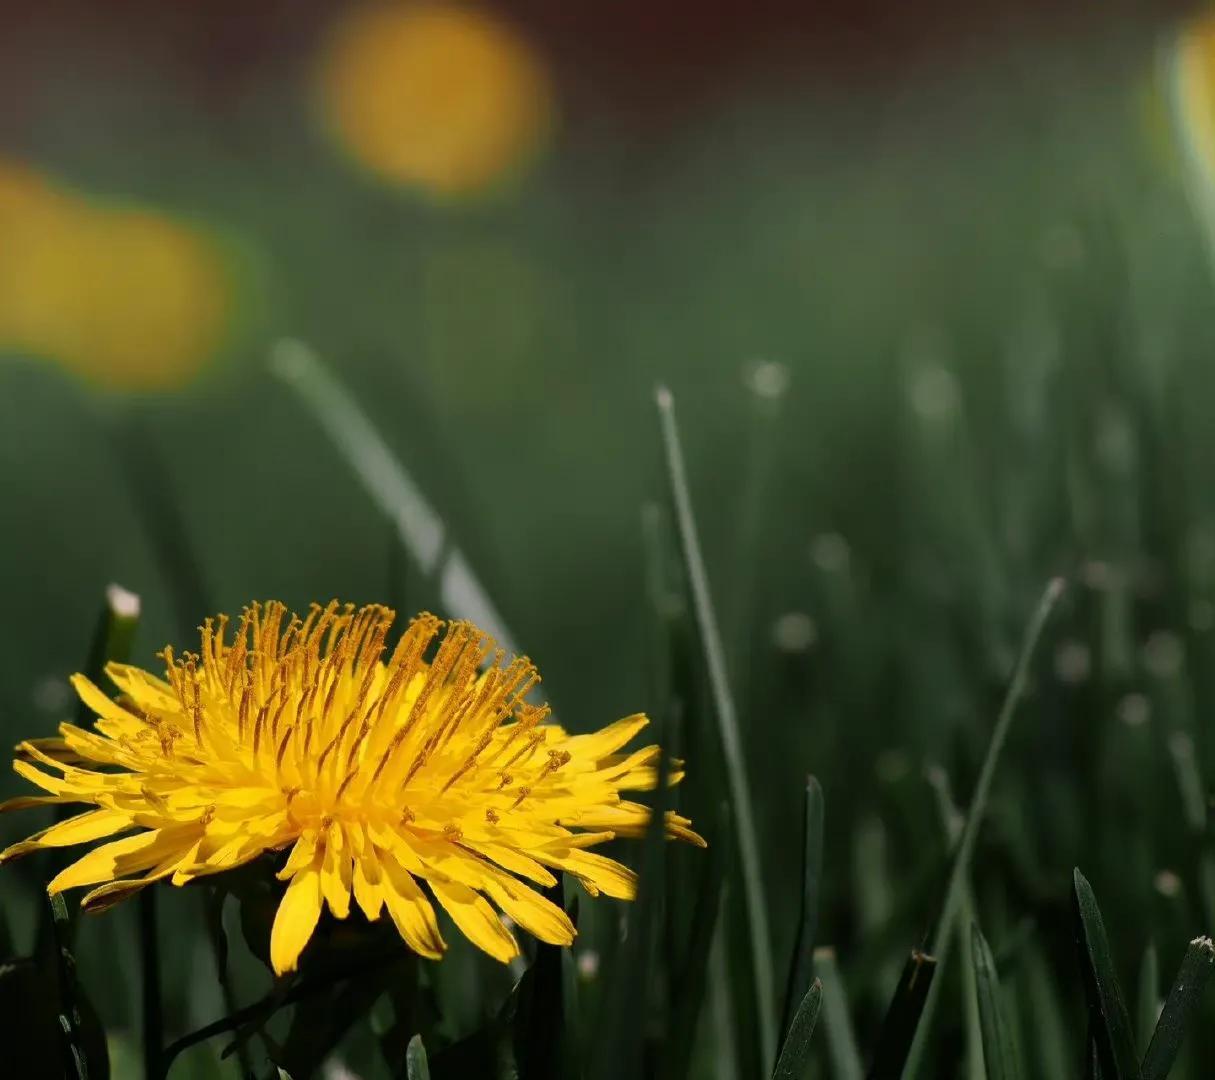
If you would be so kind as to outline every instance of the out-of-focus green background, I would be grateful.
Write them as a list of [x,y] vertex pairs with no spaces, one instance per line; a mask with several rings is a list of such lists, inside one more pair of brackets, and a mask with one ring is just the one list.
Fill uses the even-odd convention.
[[[779,957],[786,954],[796,907],[801,776],[813,770],[827,791],[829,904],[822,939],[838,944],[862,1029],[872,1030],[903,952],[932,914],[902,899],[926,852],[945,848],[925,765],[944,765],[965,801],[1026,613],[1049,575],[1074,582],[1002,774],[974,879],[996,939],[1025,915],[1050,927],[1078,862],[1094,881],[1128,982],[1150,937],[1170,972],[1185,940],[1215,925],[1215,877],[1204,877],[1206,786],[1215,769],[1215,307],[1207,211],[1215,53],[1210,25],[1182,8],[1003,12],[936,4],[912,17],[879,4],[806,12],[773,3],[734,13],[683,5],[657,16],[632,3],[611,14],[536,4],[473,7],[403,3],[380,10],[347,5],[6,5],[0,64],[0,591],[6,600],[0,666],[0,737],[44,735],[71,709],[65,677],[83,663],[103,586],[116,580],[144,598],[136,661],[189,631],[131,483],[151,459],[173,497],[198,573],[192,595],[228,612],[257,597],[440,604],[436,587],[399,552],[394,530],[266,359],[285,336],[307,343],[347,385],[445,521],[572,727],[590,727],[656,703],[648,699],[642,508],[664,493],[652,398],[659,380],[676,394],[694,497],[741,707]],[[5,866],[0,897],[18,927],[30,923],[36,875]],[[1050,937],[1040,943],[1051,968],[1072,960]],[[0,826],[13,840],[38,825],[31,814]],[[115,1024],[133,1024],[128,1006],[108,1000]]]

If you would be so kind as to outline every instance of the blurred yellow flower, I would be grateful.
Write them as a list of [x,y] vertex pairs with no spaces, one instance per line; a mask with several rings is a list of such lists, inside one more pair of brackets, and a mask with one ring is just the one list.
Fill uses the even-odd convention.
[[[43,848],[105,840],[50,881],[50,893],[87,885],[84,908],[105,908],[162,879],[177,885],[244,864],[268,852],[288,852],[277,876],[288,882],[271,931],[270,960],[279,974],[294,969],[326,906],[337,919],[349,917],[353,902],[370,921],[386,912],[411,950],[434,959],[445,950],[432,900],[474,944],[503,963],[518,955],[518,944],[497,910],[545,942],[569,946],[576,932],[565,912],[526,884],[554,886],[553,867],[576,877],[590,893],[632,899],[636,878],[625,866],[588,849],[619,836],[642,836],[650,820],[648,807],[621,798],[621,791],[653,789],[659,781],[658,746],[619,753],[649,722],[643,715],[629,716],[593,734],[571,736],[526,698],[540,677],[526,657],[509,660],[476,626],[423,614],[411,621],[393,650],[386,645],[395,614],[384,607],[316,606],[302,620],[274,602],[247,608],[230,642],[225,615],[203,623],[200,652],[177,659],[166,648],[164,680],[133,666],[110,664],[107,673],[123,695],[116,703],[79,674],[73,685],[98,718],[94,732],[63,723],[60,738],[22,743],[14,768],[48,795],[10,799],[0,810],[74,801],[95,806],[5,850],[0,861]],[[704,846],[686,818],[667,812],[666,834]],[[683,776],[675,762],[670,783]]]
[[162,214],[144,209],[98,205],[25,168],[0,164],[0,349],[50,359],[99,384],[128,389],[157,389],[182,385],[203,368],[223,340],[233,307],[234,291],[225,259],[211,238]]
[[1190,163],[1199,169],[1209,184],[1215,176],[1215,11],[1210,11],[1186,22],[1167,53],[1170,96],[1176,121]]
[[472,8],[427,2],[367,7],[347,15],[336,27],[324,51],[320,71],[320,101],[326,124],[361,165],[393,182],[418,186],[442,197],[480,192],[526,164],[538,150],[549,128],[553,109],[553,90],[548,71],[529,43],[497,18]]

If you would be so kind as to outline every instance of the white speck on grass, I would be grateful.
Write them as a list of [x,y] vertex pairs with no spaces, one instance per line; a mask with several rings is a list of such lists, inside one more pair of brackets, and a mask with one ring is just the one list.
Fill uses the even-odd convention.
[[817,627],[811,616],[804,612],[793,611],[780,615],[774,622],[772,630],[772,640],[777,649],[787,653],[801,653],[810,650],[818,639]]
[[1055,651],[1054,660],[1055,673],[1061,682],[1071,685],[1076,685],[1087,681],[1091,673],[1091,652],[1086,643],[1073,639],[1060,642]]
[[592,981],[597,977],[600,966],[600,955],[595,949],[586,949],[579,952],[577,958],[577,969],[580,978],[585,981]]
[[139,618],[141,611],[141,603],[139,595],[126,589],[120,585],[113,583],[107,586],[106,593],[107,601],[111,610],[115,616],[129,620]]
[[32,692],[32,701],[36,708],[47,713],[59,713],[67,707],[71,699],[71,694],[68,682],[61,676],[54,675],[43,678],[34,685]]
[[821,570],[828,573],[834,573],[847,570],[850,560],[850,548],[844,537],[834,532],[827,532],[814,537],[811,542],[811,557],[816,566]]
[[743,372],[743,381],[745,386],[759,397],[771,400],[779,399],[785,394],[789,386],[791,377],[789,368],[780,362],[767,360],[755,360],[745,366]]
[[1125,695],[1118,704],[1116,712],[1118,718],[1126,727],[1136,728],[1141,727],[1151,719],[1151,707],[1149,699],[1143,694],[1135,692]]
[[1184,660],[1184,646],[1179,636],[1167,630],[1157,630],[1150,635],[1143,648],[1143,662],[1149,673],[1160,679],[1175,678],[1181,671]]
[[1179,875],[1170,870],[1162,869],[1155,875],[1153,885],[1162,896],[1172,899],[1180,895],[1182,888],[1182,881]]

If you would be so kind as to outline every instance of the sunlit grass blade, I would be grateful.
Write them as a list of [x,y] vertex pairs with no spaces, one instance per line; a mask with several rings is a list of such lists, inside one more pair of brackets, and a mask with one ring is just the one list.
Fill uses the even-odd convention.
[[430,1080],[430,1074],[427,1055],[420,1035],[414,1035],[409,1042],[406,1053],[406,1080]]
[[791,956],[780,1036],[786,1038],[796,1007],[811,983],[814,973],[814,948],[818,921],[823,858],[824,802],[821,786],[815,777],[807,777],[804,797],[802,859],[802,885],[801,906],[794,947]]
[[880,1031],[872,1065],[868,1074],[869,1080],[897,1080],[902,1076],[917,1033],[938,965],[936,958],[919,950],[913,950],[906,962]]
[[461,551],[453,544],[446,525],[349,391],[306,344],[293,340],[281,340],[270,355],[270,370],[299,396],[380,511],[396,526],[400,540],[428,579],[435,581],[444,608],[454,616],[472,621],[492,635],[508,653],[521,653],[504,621]]
[[839,973],[834,948],[821,947],[814,951],[814,969],[823,986],[823,1019],[828,1054],[833,1080],[862,1080],[864,1071],[849,1013],[848,999]]
[[1203,936],[1190,942],[1171,990],[1161,1013],[1142,1065],[1143,1080],[1164,1080],[1175,1061],[1183,1039],[1209,981],[1215,961],[1215,947],[1211,938]]
[[989,947],[977,925],[972,925],[971,932],[976,991],[978,1000],[984,1058],[987,1080],[1019,1080],[1021,1074],[1018,1050],[1006,1017],[1001,999],[1001,990],[994,960]]
[[[929,937],[929,952],[942,966],[947,960],[958,913],[961,908],[978,832],[984,817],[997,764],[1017,710],[1027,688],[1032,660],[1049,617],[1065,589],[1064,579],[1055,578],[1048,583],[1027,626],[1012,676],[992,733],[955,851],[943,899],[934,928]],[[924,1006],[923,1028],[917,1035],[907,1064],[908,1076],[915,1077],[923,1054],[937,992],[933,990]]]
[[703,649],[726,768],[749,937],[762,1067],[768,1069],[776,1054],[776,1024],[772,953],[766,905],[762,887],[763,877],[752,803],[734,700],[730,689],[720,631],[715,615],[692,506],[675,416],[673,395],[664,387],[658,388],[656,398],[670,490],[701,645]]
[[1074,872],[1073,900],[1076,918],[1078,943],[1081,949],[1083,974],[1091,1012],[1096,1018],[1096,1039],[1102,1058],[1102,1066],[1119,1080],[1131,1080],[1141,1075],[1128,1011],[1117,979],[1102,917],[1090,885],[1077,868]]
[[805,1080],[808,1074],[808,1063],[812,1036],[815,1028],[822,1000],[822,983],[816,978],[800,1003],[796,1011],[778,1061],[772,1074],[773,1080]]

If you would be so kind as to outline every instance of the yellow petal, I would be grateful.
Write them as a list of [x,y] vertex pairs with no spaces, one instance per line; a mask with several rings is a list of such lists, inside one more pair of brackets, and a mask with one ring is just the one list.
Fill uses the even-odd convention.
[[69,846],[98,839],[131,827],[133,822],[128,814],[108,809],[99,809],[86,812],[70,818],[36,834],[25,841],[13,845],[0,853],[0,863],[42,848]]
[[126,725],[146,726],[137,717],[114,701],[86,677],[82,674],[74,674],[71,679],[72,686],[83,703],[99,718],[116,721]]
[[294,875],[302,868],[313,863],[317,846],[317,836],[313,833],[304,833],[297,840],[283,868],[277,875],[279,880],[286,880]]
[[446,948],[439,930],[433,907],[409,872],[399,866],[391,856],[385,856],[380,863],[384,873],[382,889],[384,903],[399,931],[409,947],[419,954],[430,959],[439,959]]
[[382,885],[382,873],[374,846],[366,843],[363,853],[354,860],[352,877],[353,893],[360,908],[369,921],[376,921],[379,917],[384,900],[384,893]]
[[563,910],[545,898],[505,874],[486,876],[485,890],[502,911],[531,934],[547,943],[565,946],[571,945],[577,932],[572,922]]
[[650,722],[644,714],[635,714],[617,721],[595,733],[571,737],[564,742],[563,748],[569,750],[576,759],[596,761],[618,750],[639,733]]
[[332,842],[334,835],[340,836],[340,826],[329,829],[321,872],[321,883],[322,893],[332,913],[339,919],[344,919],[348,916],[350,908],[351,878],[352,873],[350,856],[339,845]]
[[61,872],[47,884],[48,892],[55,894],[79,886],[96,884],[147,869],[164,859],[176,850],[186,851],[197,836],[197,829],[175,829],[149,831],[108,843],[91,851]]
[[519,948],[515,939],[484,898],[465,885],[436,878],[428,878],[428,883],[436,898],[469,940],[491,956],[505,964],[519,955]]
[[612,859],[587,851],[572,848],[556,854],[549,852],[536,853],[536,857],[546,864],[560,867],[577,876],[594,896],[597,890],[614,898],[632,900],[636,897],[637,877],[633,871]]
[[320,875],[313,865],[298,871],[291,881],[278,908],[271,932],[270,952],[273,969],[278,975],[295,970],[300,955],[315,930],[321,911],[321,898]]
[[65,796],[53,795],[46,796],[16,796],[0,803],[0,813],[30,808],[37,806],[68,803],[77,801]]
[[539,863],[514,849],[502,844],[466,841],[461,842],[467,847],[481,854],[511,872],[545,887],[551,887],[556,884],[556,878]]

